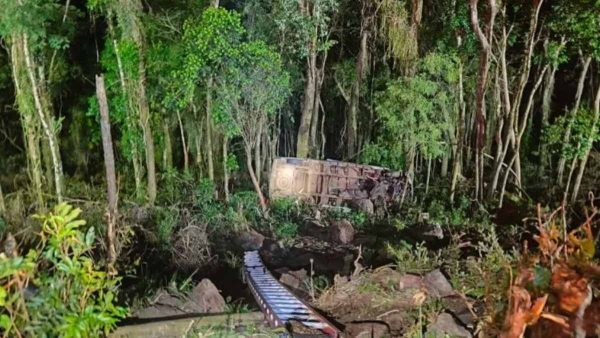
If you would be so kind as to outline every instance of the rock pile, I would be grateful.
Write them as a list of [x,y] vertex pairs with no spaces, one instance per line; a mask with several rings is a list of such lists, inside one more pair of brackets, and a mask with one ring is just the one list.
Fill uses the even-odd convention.
[[142,319],[171,317],[189,314],[210,313],[223,313],[227,307],[224,299],[214,284],[208,279],[203,279],[189,294],[183,297],[176,296],[164,290],[160,290],[154,298],[149,306],[134,313],[134,317]]

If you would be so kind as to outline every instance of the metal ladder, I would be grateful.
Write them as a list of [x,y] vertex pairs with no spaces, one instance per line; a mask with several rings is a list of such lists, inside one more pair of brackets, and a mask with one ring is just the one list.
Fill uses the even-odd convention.
[[311,307],[295,296],[286,288],[277,281],[271,273],[265,267],[259,255],[258,251],[246,251],[244,257],[244,273],[248,284],[252,293],[264,314],[266,319],[272,327],[284,327],[291,321],[296,321],[309,328],[318,330],[330,337],[340,337],[340,331],[322,316],[316,312]]

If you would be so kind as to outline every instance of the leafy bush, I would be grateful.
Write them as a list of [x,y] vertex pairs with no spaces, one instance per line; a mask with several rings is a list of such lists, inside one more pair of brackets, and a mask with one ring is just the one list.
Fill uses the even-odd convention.
[[421,242],[413,246],[403,241],[397,246],[393,246],[388,243],[386,248],[388,253],[395,259],[399,272],[423,273],[434,269],[441,266],[441,258],[439,253],[431,254],[425,246]]
[[276,236],[283,239],[291,239],[297,236],[298,228],[298,224],[291,222],[283,222],[281,223],[280,223],[276,226],[274,231]]
[[42,223],[41,242],[38,250],[32,249],[24,256],[8,256],[0,253],[0,304],[3,308],[0,317],[0,327],[6,336],[57,337],[96,337],[109,332],[116,324],[118,320],[126,315],[127,309],[115,305],[118,279],[99,269],[90,254],[95,239],[94,228],[90,227],[85,234],[81,228],[86,222],[78,218],[81,211],[63,203],[58,205],[48,214],[34,216]]
[[156,212],[156,234],[158,241],[162,246],[167,247],[170,245],[173,232],[175,228],[179,221],[179,210],[175,208],[157,208],[155,212]]
[[259,200],[255,191],[240,191],[231,195],[229,203],[229,207],[235,214],[235,219],[245,225],[256,224],[260,222],[262,215],[259,204]]

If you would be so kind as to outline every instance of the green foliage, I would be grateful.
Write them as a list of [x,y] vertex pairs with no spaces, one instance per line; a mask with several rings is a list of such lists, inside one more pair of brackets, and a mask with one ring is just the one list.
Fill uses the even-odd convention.
[[65,50],[69,45],[69,37],[71,32],[64,30],[71,27],[62,24],[62,13],[64,10],[64,5],[58,1],[54,0],[25,0],[21,1],[5,0],[0,0],[0,35],[8,40],[12,35],[21,34],[26,34],[28,38],[35,50],[41,50],[45,48],[56,50]]
[[418,243],[414,246],[402,241],[399,245],[395,246],[386,243],[386,250],[394,259],[400,272],[421,273],[430,271],[441,266],[442,260],[441,262],[440,253],[430,253],[428,249],[424,245],[424,243]]
[[278,223],[275,227],[274,233],[278,238],[287,239],[291,239],[297,236],[298,229],[298,225],[297,223],[289,222],[281,222],[283,223]]
[[556,35],[565,37],[573,54],[581,50],[584,55],[591,55],[600,60],[600,39],[597,38],[600,36],[600,16],[597,15],[600,10],[600,3],[596,0],[586,0],[576,1],[562,0],[552,6],[553,10],[549,27]]
[[[581,159],[589,149],[592,143],[600,139],[600,134],[596,133],[593,138],[591,143],[587,142],[593,127],[594,114],[591,110],[585,109],[581,109],[573,114],[559,117],[556,122],[547,128],[544,132],[545,141],[553,154],[559,154],[567,159],[571,159],[576,158]],[[571,132],[569,141],[564,139],[565,132],[570,126]]]
[[311,0],[305,1],[306,5],[313,9],[309,11],[303,8],[297,0],[277,0],[274,4],[274,21],[281,36],[281,40],[286,42],[283,46],[289,54],[302,58],[308,56],[311,50],[322,51],[327,51],[336,41],[329,39],[330,31],[330,27],[333,15],[337,12],[339,5],[339,0]]
[[456,100],[455,93],[458,75],[456,58],[450,55],[444,55],[432,53],[427,56],[421,61],[417,74],[412,77],[404,77],[389,82],[385,91],[378,94],[376,100],[376,109],[381,121],[381,133],[377,141],[366,146],[361,158],[363,162],[374,163],[392,168],[401,168],[405,167],[417,151],[429,158],[436,158],[449,151],[451,145],[448,137],[454,133],[453,128],[456,119],[455,108]]
[[[101,270],[92,259],[90,254],[95,239],[94,228],[90,228],[84,233],[81,228],[86,222],[79,219],[81,211],[66,204],[59,204],[49,214],[34,217],[42,222],[41,242],[38,250],[31,249],[25,256],[8,257],[4,254],[0,254],[0,300],[3,307],[0,317],[0,324],[7,336],[20,336],[24,334],[35,337],[95,337],[108,333],[127,312],[125,308],[115,305],[118,279]],[[32,292],[28,287],[36,287],[31,296],[25,296]]]
[[247,228],[260,223],[262,218],[262,214],[259,205],[259,201],[256,192],[252,191],[241,191],[235,193],[230,196],[230,200],[228,206],[227,221],[226,219],[227,224],[237,230],[240,228]]
[[157,208],[155,213],[156,229],[156,233],[159,244],[164,248],[169,248],[171,243],[172,236],[175,228],[179,221],[179,210],[174,208]]
[[271,229],[276,237],[284,239],[293,239],[297,234],[299,225],[302,221],[302,215],[306,209],[300,202],[292,198],[279,198],[273,200],[270,206],[270,212],[269,210]]
[[260,40],[241,44],[234,57],[224,65],[221,75],[216,78],[217,84],[215,107],[213,117],[219,125],[226,126],[225,133],[231,136],[238,135],[242,136],[247,145],[251,144],[259,136],[260,130],[257,125],[269,126],[289,95],[289,75],[284,71],[280,56]]
[[[241,18],[238,13],[220,8],[207,8],[200,19],[193,18],[186,21],[183,28],[183,63],[180,69],[175,72],[175,77],[183,83],[177,83],[176,87],[172,87],[172,93],[167,101],[175,101],[180,109],[187,106],[193,96],[198,79],[214,75],[223,62],[237,53],[236,49],[242,38],[244,30],[241,24]],[[180,94],[182,89],[184,95]]]
[[[446,267],[451,278],[452,285],[460,292],[473,297],[480,298],[484,298],[488,305],[492,305],[493,311],[501,311],[499,305],[503,303],[503,294],[509,284],[507,270],[515,260],[515,256],[503,250],[499,243],[498,236],[493,226],[479,227],[479,233],[481,238],[475,246],[477,254],[462,260],[457,259],[457,257],[444,257]],[[459,242],[454,242],[450,245],[456,246]]]
[[418,55],[418,49],[416,32],[411,25],[406,7],[406,2],[402,0],[382,0],[380,3],[380,19],[379,32],[386,45],[386,57],[393,60],[394,64],[404,71],[409,72],[417,61]]

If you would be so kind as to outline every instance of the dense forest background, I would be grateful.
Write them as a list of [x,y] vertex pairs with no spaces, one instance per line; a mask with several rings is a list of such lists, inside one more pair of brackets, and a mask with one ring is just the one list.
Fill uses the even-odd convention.
[[50,201],[77,196],[74,182],[97,186],[105,180],[101,142],[95,76],[104,75],[115,148],[119,192],[152,205],[173,176],[207,177],[218,183],[220,192],[225,198],[231,185],[248,185],[241,168],[249,169],[254,187],[263,187],[273,156],[333,158],[386,166],[409,173],[418,187],[433,184],[447,187],[451,198],[459,191],[482,201],[502,200],[505,193],[534,194],[536,199],[577,199],[593,187],[594,175],[595,153],[593,146],[597,137],[598,4],[594,1],[534,1],[526,3],[439,1],[244,1],[213,3],[217,10],[200,1],[97,1],[82,2],[10,1],[3,5],[2,24],[2,171],[3,211],[9,198],[19,193],[36,208],[42,208]]
[[[61,201],[88,206],[86,218],[102,232],[101,256],[112,270],[119,258],[147,250],[135,246],[140,230],[128,227],[124,214],[152,210],[158,241],[173,238],[187,195],[203,204],[202,217],[227,212],[212,206],[218,203],[240,203],[248,190],[262,213],[269,209],[268,184],[272,160],[280,156],[340,160],[381,166],[406,173],[413,186],[409,207],[434,201],[448,210],[474,205],[492,211],[509,205],[527,208],[539,202],[552,207],[593,201],[599,180],[600,68],[600,0],[535,0],[238,0],[0,0],[0,209],[0,232],[14,234],[24,246],[35,246],[31,234],[38,230],[28,215],[46,212]],[[69,210],[59,209],[70,222]],[[224,223],[237,222],[234,216]]]

